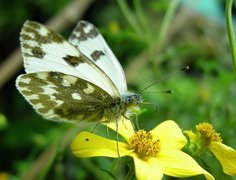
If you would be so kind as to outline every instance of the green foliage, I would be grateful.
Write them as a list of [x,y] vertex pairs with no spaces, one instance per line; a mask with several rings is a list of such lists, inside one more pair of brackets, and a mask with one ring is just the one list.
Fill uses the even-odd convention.
[[[192,129],[200,122],[210,122],[221,135],[224,143],[236,149],[236,130],[236,113],[235,109],[236,105],[235,76],[229,50],[226,29],[220,24],[213,23],[208,19],[194,14],[190,17],[186,10],[176,1],[157,1],[153,0],[148,2],[139,0],[129,4],[123,0],[104,3],[95,3],[96,7],[91,6],[93,11],[87,13],[84,19],[89,20],[98,26],[110,46],[124,67],[127,77],[129,90],[138,92],[156,81],[160,82],[148,89],[142,94],[144,101],[156,104],[152,106],[142,105],[141,108],[146,110],[138,117],[140,127],[148,130],[164,120],[171,119],[175,120],[183,130]],[[71,140],[76,132],[83,130],[92,130],[95,124],[83,125],[68,125],[47,121],[38,116],[16,90],[13,79],[9,86],[1,90],[0,115],[0,154],[0,177],[4,171],[11,179],[19,179],[27,176],[39,179],[103,179],[111,177],[125,177],[127,173],[127,158],[119,159],[114,168],[112,159],[104,158],[78,159],[72,156],[69,146]],[[33,19],[37,20],[47,19],[65,6],[69,2],[64,0],[56,1],[23,1],[13,0],[10,8],[8,2],[1,2],[0,9],[0,27],[1,43],[8,47],[9,42],[3,37],[8,37],[16,32],[26,19]],[[211,173],[219,179],[227,177],[222,173],[220,163],[215,158],[214,162],[217,170],[212,169]],[[181,72],[170,75],[173,71],[180,69],[186,65],[190,66],[190,70],[186,72]],[[106,135],[106,129],[98,127],[94,133]],[[168,89],[174,90],[173,94],[160,93]],[[206,154],[205,160],[210,157]],[[156,112],[154,106],[158,107]]]

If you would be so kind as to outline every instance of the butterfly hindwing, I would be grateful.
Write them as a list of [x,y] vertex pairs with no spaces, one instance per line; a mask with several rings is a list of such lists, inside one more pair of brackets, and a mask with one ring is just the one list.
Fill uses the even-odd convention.
[[81,122],[85,121],[87,122],[110,121],[113,119],[107,119],[109,116],[109,109],[107,109],[114,100],[107,92],[92,83],[77,77],[65,74],[58,72],[39,72],[35,73],[32,73],[21,75],[17,78],[16,83],[17,88],[22,94],[25,98],[34,108],[37,112],[47,119],[59,121],[72,121]]
[[73,44],[76,47],[92,61],[102,69],[110,78],[114,83],[118,89],[120,93],[128,91],[127,90],[127,86],[124,72],[119,62],[101,35],[96,27],[92,24],[86,21],[79,21],[76,27],[69,38],[69,42]]
[[32,21],[26,21],[23,26],[20,39],[21,41],[21,48],[23,56],[26,73],[34,73],[48,71],[59,72],[77,77],[83,79],[92,83],[100,87],[111,95],[111,96],[118,97],[120,96],[118,89],[112,81],[104,71],[99,68],[96,64],[89,60],[87,56],[82,53],[79,49],[75,47],[58,34],[48,29],[43,25],[39,23]]

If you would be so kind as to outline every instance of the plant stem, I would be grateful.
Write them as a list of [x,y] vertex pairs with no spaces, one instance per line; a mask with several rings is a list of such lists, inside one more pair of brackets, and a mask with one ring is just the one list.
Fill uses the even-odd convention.
[[169,32],[168,30],[170,27],[174,16],[177,8],[180,2],[180,0],[171,0],[169,4],[166,12],[160,26],[160,31],[159,29],[158,35],[156,40],[154,40],[154,44],[151,44],[149,50],[149,56],[152,57],[151,60],[153,70],[156,76],[159,74],[157,69],[158,65],[158,63],[156,60],[156,55],[154,54],[158,53],[158,54],[162,51],[163,47],[164,47],[168,32]]
[[157,40],[158,46],[159,48],[163,46],[164,41],[166,38],[168,31],[169,28],[171,24],[175,13],[178,6],[180,2],[180,0],[172,0],[170,3],[166,12],[163,20],[161,24],[159,33],[158,38],[158,42]]
[[128,6],[127,2],[124,0],[117,0],[119,6],[122,12],[130,25],[139,36],[142,36],[143,34],[141,29],[140,28],[138,23],[136,19],[132,13],[131,9]]
[[226,13],[226,22],[228,33],[229,40],[230,44],[231,53],[233,64],[234,69],[236,72],[236,51],[235,38],[233,29],[232,16],[232,8],[233,0],[226,0],[225,15]]
[[148,43],[150,43],[151,37],[151,33],[150,26],[148,24],[146,16],[143,10],[142,0],[133,0],[133,2],[135,10],[136,15],[138,19],[137,19],[139,22],[140,26],[143,31],[144,40]]

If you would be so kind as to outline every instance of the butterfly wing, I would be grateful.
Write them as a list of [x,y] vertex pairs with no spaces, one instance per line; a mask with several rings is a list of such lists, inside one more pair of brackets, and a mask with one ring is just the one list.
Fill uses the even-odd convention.
[[24,61],[24,65],[26,73],[33,73],[49,71],[54,71],[78,77],[78,78],[83,79],[92,83],[98,86],[107,92],[113,97],[120,97],[118,90],[112,81],[106,74],[103,70],[102,70],[94,63],[87,58],[80,50],[69,43],[63,37],[56,33],[48,29],[43,25],[39,23],[32,21],[26,21],[23,26],[20,39],[21,43],[21,49],[23,56]]
[[109,116],[109,112],[106,107],[110,105],[115,100],[108,93],[99,87],[92,83],[83,79],[73,76],[69,75],[59,72],[39,72],[35,73],[24,74],[17,77],[16,84],[17,88],[25,98],[34,108],[37,112],[47,119],[59,121],[73,121],[80,122],[87,121],[85,122],[111,121],[112,119],[105,118]]
[[103,70],[110,78],[114,83],[118,89],[120,93],[128,91],[127,90],[127,85],[124,72],[119,62],[101,35],[96,27],[92,24],[86,21],[79,21],[76,27],[69,38],[69,42],[73,44],[76,47],[82,52],[91,60]]

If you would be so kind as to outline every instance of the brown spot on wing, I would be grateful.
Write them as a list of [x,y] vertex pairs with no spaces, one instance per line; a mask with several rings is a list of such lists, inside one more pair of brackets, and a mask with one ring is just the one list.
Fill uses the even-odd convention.
[[[48,29],[43,25],[39,23],[32,21],[27,21],[24,25],[21,32],[21,36],[22,40],[32,40],[38,42],[39,46],[41,44],[46,44],[54,42],[58,43],[62,43],[64,40],[64,38],[58,34],[54,32],[53,31]],[[42,34],[41,30],[42,31],[48,32],[46,34]]]
[[[94,38],[99,34],[97,28],[89,23],[89,24],[85,21],[80,21],[75,29],[75,32],[79,33],[77,34],[79,35],[75,35],[74,38],[78,38],[79,41],[85,41],[90,38]],[[85,30],[86,28],[90,28],[90,29],[87,33]]]
[[68,56],[62,58],[70,65],[74,67],[79,65],[79,64],[84,62],[84,61],[82,56],[77,57],[77,56],[66,55]]
[[96,61],[102,56],[106,54],[104,52],[99,50],[95,50],[92,54],[91,52],[91,55],[90,55],[94,61]]

